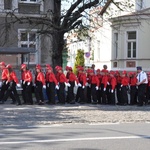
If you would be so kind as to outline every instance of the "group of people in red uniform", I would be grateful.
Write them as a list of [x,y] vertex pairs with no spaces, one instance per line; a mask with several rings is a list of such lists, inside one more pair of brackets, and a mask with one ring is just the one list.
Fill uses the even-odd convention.
[[[123,72],[115,71],[108,71],[106,64],[101,71],[100,69],[94,70],[93,68],[89,68],[85,70],[85,68],[81,66],[77,66],[77,75],[74,74],[72,67],[66,66],[66,74],[64,74],[61,66],[56,66],[55,69],[56,73],[54,75],[53,68],[47,63],[44,68],[46,72],[42,72],[42,67],[38,63],[35,67],[36,72],[33,80],[33,74],[28,69],[26,64],[22,64],[20,68],[22,73],[21,76],[21,85],[19,82],[15,72],[10,64],[7,65],[3,62],[1,62],[0,65],[2,71],[1,80],[2,81],[0,95],[0,100],[3,104],[9,97],[12,99],[12,103],[17,105],[26,104],[34,104],[33,97],[32,98],[33,88],[35,93],[36,103],[41,105],[44,104],[43,88],[44,90],[45,88],[48,101],[46,102],[49,104],[56,104],[56,93],[58,98],[57,103],[62,104],[68,103],[73,104],[77,102],[81,104],[85,103],[100,104],[107,104],[116,105],[114,104],[122,105],[126,105],[128,104],[133,105],[138,103],[137,96],[138,89],[137,88],[137,76],[136,72],[131,72],[121,71]],[[145,92],[145,98],[146,96],[145,104],[147,104],[150,97],[150,73],[148,73],[148,80],[147,89]],[[23,103],[20,99],[17,92],[16,87],[22,87],[22,93]],[[75,96],[74,89],[77,85],[77,91]],[[128,94],[130,94],[130,102],[128,99]],[[67,92],[65,91],[67,86]]]

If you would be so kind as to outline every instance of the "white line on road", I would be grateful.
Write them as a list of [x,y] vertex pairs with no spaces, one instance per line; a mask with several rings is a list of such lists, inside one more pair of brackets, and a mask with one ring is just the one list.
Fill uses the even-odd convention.
[[44,128],[55,127],[59,127],[64,125],[60,124],[55,124],[53,125],[40,125],[28,126],[28,128]]
[[100,125],[119,125],[121,123],[117,122],[115,123],[90,123],[89,125],[93,126]]
[[146,139],[150,138],[150,136],[121,136],[123,137],[119,136],[121,137],[96,137],[86,138],[82,138],[66,139],[61,139],[45,140],[32,140],[28,141],[30,140],[22,141],[18,141],[4,142],[0,142],[0,145],[7,145],[16,144],[20,144],[35,143],[47,143],[62,142],[77,141],[87,141],[102,140],[113,140],[128,139],[139,139],[146,138],[144,139],[148,138]]

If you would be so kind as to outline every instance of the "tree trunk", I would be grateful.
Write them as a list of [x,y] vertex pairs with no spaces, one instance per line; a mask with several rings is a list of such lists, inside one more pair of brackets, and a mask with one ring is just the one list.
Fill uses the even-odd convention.
[[61,33],[56,31],[53,35],[53,55],[52,59],[53,65],[54,67],[58,65],[61,66],[62,66],[62,62],[63,64],[62,59],[62,53],[64,46],[64,33]]

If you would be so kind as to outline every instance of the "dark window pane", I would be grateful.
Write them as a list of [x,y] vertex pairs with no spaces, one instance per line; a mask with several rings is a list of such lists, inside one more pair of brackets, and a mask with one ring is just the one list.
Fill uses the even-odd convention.
[[26,44],[21,44],[21,47],[26,48],[29,46]]
[[128,39],[136,39],[136,32],[134,31],[132,32],[128,32]]
[[132,43],[128,42],[128,46],[127,51],[128,49],[127,53],[127,57],[129,57],[130,59],[131,55],[131,44]]
[[27,41],[27,33],[21,33],[21,41]]
[[36,41],[36,34],[34,33],[30,33],[29,36],[29,41]]
[[4,9],[9,10],[11,10],[12,6],[12,0],[4,0]]
[[136,55],[136,42],[133,42],[133,56],[135,59]]

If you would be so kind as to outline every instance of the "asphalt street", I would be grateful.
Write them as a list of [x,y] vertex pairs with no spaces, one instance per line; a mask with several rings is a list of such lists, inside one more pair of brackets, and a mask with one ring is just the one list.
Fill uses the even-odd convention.
[[45,125],[21,126],[0,126],[0,150],[8,150],[12,149],[19,150],[148,150],[150,146],[150,123],[95,123],[97,124],[91,123],[87,124],[67,124]]

